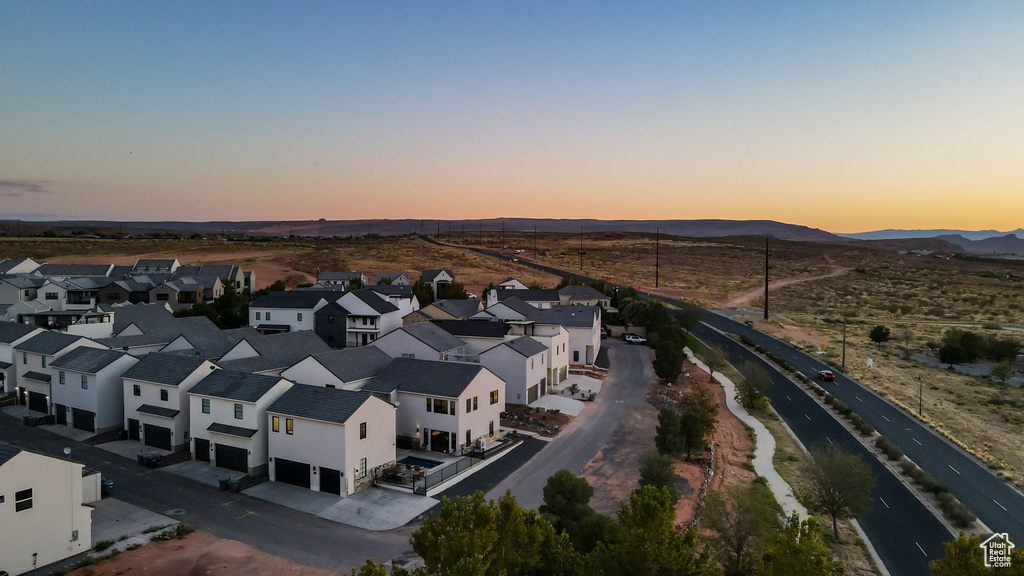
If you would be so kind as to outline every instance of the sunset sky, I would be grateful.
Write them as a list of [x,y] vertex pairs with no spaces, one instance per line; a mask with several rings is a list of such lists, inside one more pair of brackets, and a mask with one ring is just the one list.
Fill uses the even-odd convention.
[[680,218],[770,219],[846,233],[883,228],[1016,229],[1024,211],[1024,2],[599,2],[279,1],[150,2],[6,0],[0,3],[0,218],[44,219],[209,220],[540,217],[617,219]]

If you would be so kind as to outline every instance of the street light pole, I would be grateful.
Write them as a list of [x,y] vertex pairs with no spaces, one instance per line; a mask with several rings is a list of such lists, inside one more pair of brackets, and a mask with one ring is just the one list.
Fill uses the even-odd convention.
[[921,374],[918,374],[917,378],[919,383],[919,416],[923,416],[923,383]]

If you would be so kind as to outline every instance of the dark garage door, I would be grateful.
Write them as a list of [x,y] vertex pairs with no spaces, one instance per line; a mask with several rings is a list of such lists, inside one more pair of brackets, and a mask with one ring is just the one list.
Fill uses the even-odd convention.
[[168,450],[172,450],[171,441],[171,431],[169,428],[161,427],[149,424],[144,424],[144,431],[145,445]]
[[29,391],[29,403],[28,405],[30,410],[43,413],[48,413],[46,396],[47,395]]
[[95,413],[88,411],[74,408],[72,409],[73,425],[74,428],[91,432],[95,432]]
[[215,446],[216,458],[216,466],[244,473],[248,473],[247,456],[247,450],[239,448],[218,444]]
[[290,484],[308,489],[310,486],[310,465],[280,458],[275,458],[275,481]]
[[130,440],[140,441],[140,424],[139,420],[135,419],[128,419],[128,436]]
[[199,461],[210,462],[210,443],[208,439],[194,438],[195,446],[195,459]]
[[337,470],[322,467],[320,468],[321,478],[320,491],[338,495],[341,495],[341,473]]

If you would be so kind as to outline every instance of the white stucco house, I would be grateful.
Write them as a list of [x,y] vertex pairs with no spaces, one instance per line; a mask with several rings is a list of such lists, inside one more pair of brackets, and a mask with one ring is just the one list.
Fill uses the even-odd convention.
[[543,324],[535,324],[529,321],[512,321],[508,323],[510,330],[510,337],[528,336],[545,345],[547,349],[545,360],[548,385],[560,383],[567,378],[569,365],[569,332],[559,325]]
[[367,286],[367,277],[359,271],[320,271],[317,276],[317,283],[327,285],[337,285],[345,289],[349,288],[354,283],[358,283],[359,287]]
[[257,297],[249,306],[249,325],[264,334],[283,332],[306,331],[314,331],[315,312],[327,304],[328,300],[322,293],[302,291],[290,291],[288,292],[272,292],[266,295]]
[[373,344],[393,358],[416,358],[434,360],[460,360],[466,355],[466,343],[433,323],[427,322],[422,322],[399,328],[377,339]]
[[600,351],[601,308],[591,306],[564,306],[558,305],[546,310],[539,310],[529,315],[527,319],[537,325],[561,326],[569,333],[569,363],[573,365],[592,365]]
[[420,278],[426,283],[431,285],[433,294],[435,300],[446,298],[448,288],[454,280],[454,272],[450,269],[426,269],[422,271]]
[[530,404],[547,393],[548,380],[546,360],[548,349],[544,344],[527,336],[521,336],[493,347],[479,355],[479,363],[506,382],[505,396],[507,404]]
[[299,361],[281,373],[282,377],[299,384],[351,390],[356,390],[361,388],[380,373],[392,360],[391,356],[374,346],[335,350],[311,355]]
[[473,360],[481,353],[505,341],[510,331],[509,325],[496,321],[470,320],[442,320],[433,322],[441,328],[465,342],[467,359]]
[[9,394],[14,394],[17,383],[15,364],[14,347],[23,342],[42,332],[42,328],[11,322],[0,322],[0,398]]
[[212,372],[217,367],[208,360],[192,356],[162,353],[149,353],[122,375],[124,406],[124,426],[130,440],[138,441],[143,445],[171,451],[188,451],[190,444],[190,410],[188,393],[194,385]]
[[363,388],[397,406],[397,435],[421,449],[454,454],[460,454],[482,449],[500,437],[500,414],[505,408],[505,382],[480,364],[399,358],[392,361],[384,371]]
[[346,323],[346,347],[355,347],[368,345],[380,337],[402,326],[402,315],[400,309],[381,295],[371,290],[362,289],[344,293],[336,302],[349,313]]
[[87,347],[106,349],[106,347],[87,338],[45,330],[13,347],[17,383],[17,390],[19,403],[26,405],[33,411],[50,414],[51,396],[51,382],[50,365],[54,360],[79,347]]
[[85,431],[101,433],[122,428],[124,407],[122,375],[139,360],[124,352],[83,346],[75,349],[54,360],[50,366],[52,411],[57,423]]
[[289,389],[267,408],[267,419],[270,480],[296,485],[304,488],[346,496],[370,485],[377,470],[396,461],[396,407],[366,392],[302,385],[296,385]]
[[0,573],[21,574],[85,552],[92,548],[92,508],[83,504],[83,464],[30,452],[0,441],[0,525],[3,536],[0,540]]
[[410,275],[405,272],[379,272],[374,275],[374,280],[376,284],[388,284],[398,286],[411,286]]
[[193,458],[218,467],[250,475],[258,475],[266,472],[268,462],[266,409],[294,384],[282,378],[222,370],[214,370],[189,390],[189,405]]

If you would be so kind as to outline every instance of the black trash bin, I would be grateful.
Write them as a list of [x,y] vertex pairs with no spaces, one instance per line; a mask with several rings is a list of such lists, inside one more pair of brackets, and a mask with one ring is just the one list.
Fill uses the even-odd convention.
[[101,482],[101,495],[105,497],[111,495],[113,490],[114,484],[113,480],[107,479],[103,479]]
[[137,461],[140,466],[142,466],[146,465],[146,464],[145,460],[146,456],[145,454],[140,452],[137,456]]
[[220,491],[227,491],[229,487],[229,478],[221,478],[223,479],[219,479],[219,487]]
[[127,440],[128,436],[127,431],[122,429],[118,431],[117,436],[118,440]]
[[51,414],[52,415],[46,415],[44,419],[45,424],[48,425],[54,425],[56,422],[55,416]]
[[156,455],[148,455],[146,458],[146,466],[153,469],[157,468],[159,460]]
[[229,493],[238,493],[240,488],[238,480],[229,480],[228,489]]

